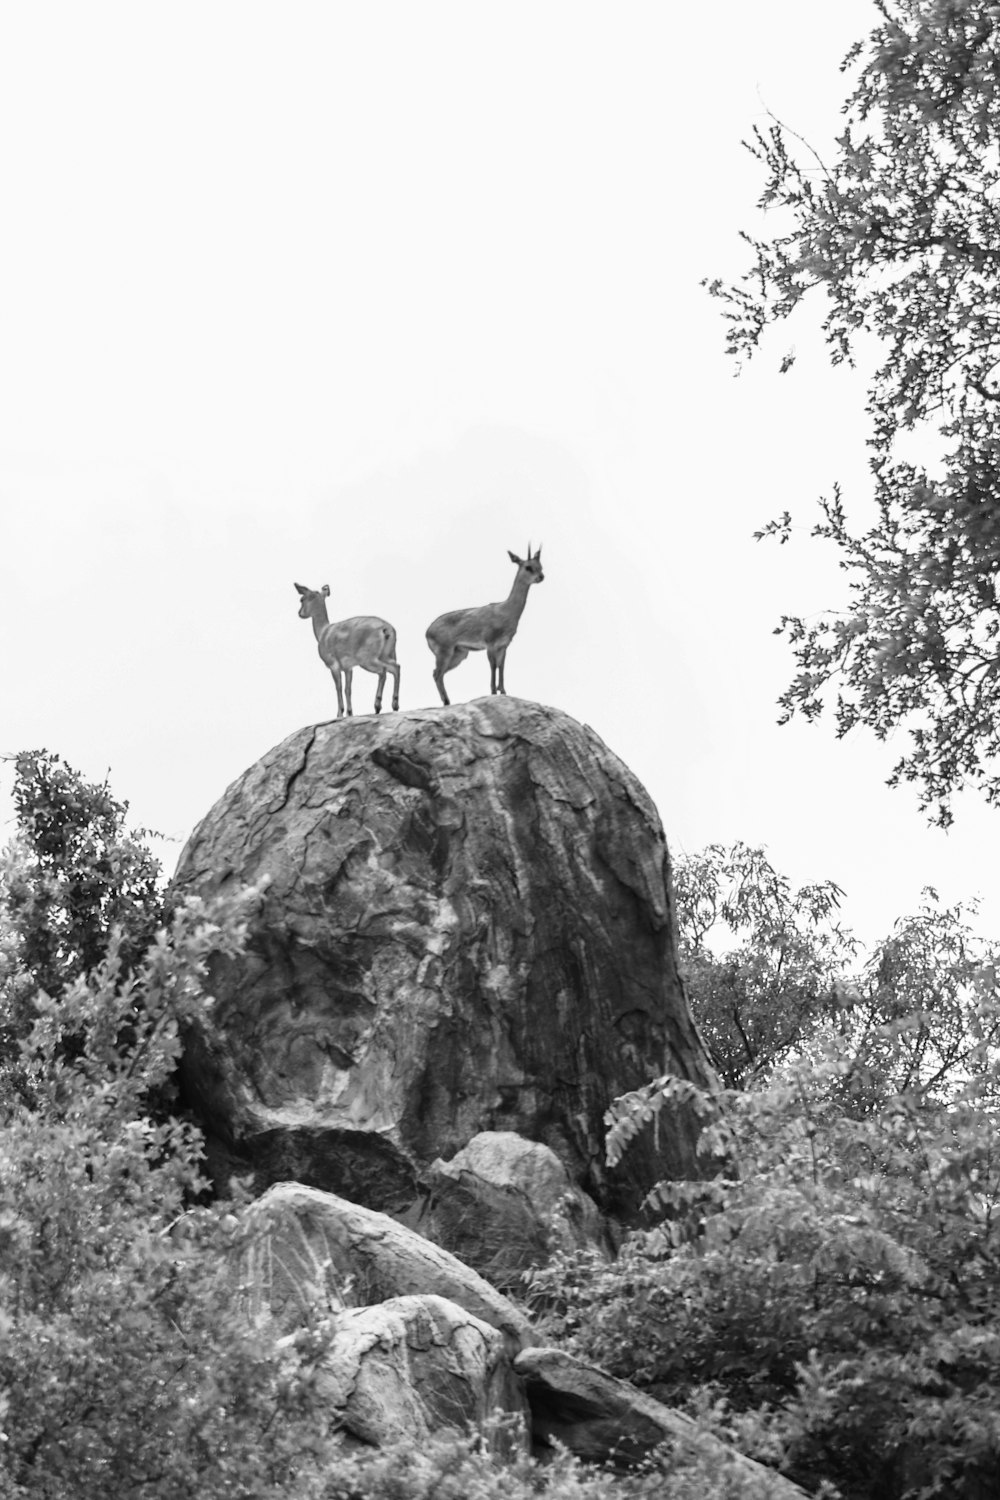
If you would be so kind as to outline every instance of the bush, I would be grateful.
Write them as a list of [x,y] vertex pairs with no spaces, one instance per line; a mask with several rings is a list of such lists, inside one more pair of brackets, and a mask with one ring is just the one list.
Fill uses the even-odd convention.
[[175,1067],[182,1023],[211,1004],[204,988],[209,953],[238,950],[249,894],[212,910],[190,899],[126,978],[116,934],[102,963],[67,986],[57,1000],[39,990],[34,997],[35,1019],[19,1050],[26,1096],[7,1100],[0,1135],[0,1412],[0,1487],[7,1496],[88,1497],[261,1496],[283,1493],[324,1434],[324,1424],[310,1400],[311,1377],[322,1339],[280,1355],[257,1340],[246,1322],[231,1266],[242,1228],[231,1204],[199,1208],[201,1137],[190,1123],[151,1118],[146,1105]]

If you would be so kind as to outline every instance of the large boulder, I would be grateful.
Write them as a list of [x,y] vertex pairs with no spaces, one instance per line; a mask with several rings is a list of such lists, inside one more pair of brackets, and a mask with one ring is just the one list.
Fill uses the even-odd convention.
[[533,1340],[528,1319],[483,1277],[446,1250],[388,1216],[302,1184],[291,1182],[275,1185],[247,1208],[247,1235],[241,1251],[240,1281],[245,1290],[251,1322],[289,1332],[307,1321],[311,1312],[372,1305],[403,1296],[430,1294],[448,1300],[497,1330],[505,1347],[512,1355]]
[[173,890],[206,895],[235,883],[270,881],[243,958],[214,964],[215,1029],[189,1035],[182,1066],[186,1094],[208,1129],[215,1174],[251,1169],[259,1187],[291,1177],[393,1213],[414,1202],[417,1172],[460,1149],[479,1131],[512,1131],[550,1146],[602,1209],[629,1217],[652,1182],[665,1175],[699,1176],[696,1118],[680,1110],[632,1147],[611,1178],[604,1164],[604,1114],[612,1099],[668,1069],[702,1084],[711,1076],[677,973],[667,848],[656,810],[639,782],[591,730],[552,708],[499,695],[462,705],[328,722],[295,732],[239,778],[195,830],[181,857]]

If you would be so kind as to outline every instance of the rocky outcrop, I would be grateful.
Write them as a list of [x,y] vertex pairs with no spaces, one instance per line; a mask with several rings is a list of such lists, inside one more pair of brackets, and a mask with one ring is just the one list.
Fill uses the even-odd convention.
[[572,1182],[563,1164],[549,1148],[509,1132],[482,1132],[448,1162],[438,1159],[421,1177],[421,1196],[403,1220],[471,1265],[498,1288],[523,1289],[522,1272],[547,1262],[553,1253],[589,1247],[607,1253],[611,1246],[608,1226],[593,1200]]
[[[504,1452],[530,1449],[541,1458],[558,1442],[585,1462],[626,1470],[642,1463],[656,1450],[669,1465],[693,1451],[710,1457],[714,1473],[731,1472],[741,1495],[759,1495],[762,1500],[801,1500],[803,1493],[795,1485],[698,1429],[691,1419],[558,1348],[536,1347],[530,1323],[503,1295],[453,1256],[384,1215],[295,1183],[277,1185],[245,1208],[237,1272],[251,1323],[280,1350],[306,1336],[311,1346],[324,1323],[329,1337],[315,1374],[331,1423],[351,1441],[382,1447],[403,1439],[418,1441],[447,1428],[464,1432],[470,1424]],[[494,1158],[496,1146],[488,1144],[480,1151]]]
[[612,1177],[605,1168],[603,1115],[612,1099],[668,1069],[703,1083],[709,1068],[688,1014],[676,966],[665,841],[655,809],[640,784],[593,732],[553,709],[500,696],[452,707],[330,722],[294,733],[235,782],[194,832],[181,858],[173,888],[203,893],[267,876],[270,882],[244,958],[214,965],[216,1031],[187,1037],[182,1073],[188,1099],[208,1128],[215,1174],[251,1168],[259,1188],[292,1177],[379,1209],[402,1213],[415,1200],[417,1174],[438,1157],[449,1159],[480,1131],[511,1131],[549,1146],[602,1208],[627,1217],[657,1177],[699,1175],[696,1119],[680,1111],[635,1145]]
[[383,1214],[298,1183],[279,1183],[250,1205],[246,1213],[247,1233],[240,1270],[240,1282],[247,1290],[250,1317],[255,1324],[272,1323],[279,1332],[289,1332],[304,1323],[311,1312],[373,1305],[401,1297],[425,1293],[461,1306],[470,1316],[496,1329],[503,1346],[512,1354],[532,1341],[531,1327],[523,1314],[492,1285],[449,1252]]
[[332,1342],[317,1371],[316,1385],[332,1422],[352,1437],[379,1447],[404,1439],[419,1441],[441,1430],[485,1430],[498,1415],[516,1419],[502,1428],[506,1445],[517,1432],[523,1449],[528,1446],[526,1400],[497,1330],[447,1299],[430,1295],[391,1298],[375,1306],[349,1309],[338,1313]]
[[535,1452],[543,1452],[557,1441],[584,1461],[626,1469],[639,1465],[656,1449],[682,1454],[692,1450],[710,1454],[718,1493],[722,1494],[724,1477],[731,1474],[735,1493],[765,1500],[806,1500],[806,1493],[799,1486],[699,1429],[691,1418],[648,1397],[633,1386],[556,1348],[531,1346],[514,1359],[515,1369],[524,1382],[532,1416],[532,1435]]

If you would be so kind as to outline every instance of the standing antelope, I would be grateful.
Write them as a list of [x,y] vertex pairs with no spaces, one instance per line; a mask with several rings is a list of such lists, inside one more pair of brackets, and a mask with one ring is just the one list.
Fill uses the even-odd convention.
[[504,667],[507,648],[516,632],[530,586],[544,580],[540,559],[540,546],[533,556],[529,544],[527,561],[508,551],[509,558],[517,565],[517,573],[509,597],[501,602],[446,613],[435,619],[425,634],[436,661],[433,677],[445,706],[450,703],[443,682],[444,675],[464,660],[471,650],[486,649],[491,670],[491,693],[505,694]]
[[336,688],[338,704],[338,719],[344,716],[345,707],[341,679],[343,670],[346,688],[346,713],[352,717],[352,671],[357,666],[378,675],[374,712],[380,713],[386,673],[391,671],[394,683],[392,709],[399,709],[400,668],[395,659],[396,633],[392,625],[377,616],[358,616],[334,623],[329,623],[326,600],[330,593],[329,584],[316,591],[296,583],[295,587],[300,595],[299,618],[311,618],[320,657],[331,673]]

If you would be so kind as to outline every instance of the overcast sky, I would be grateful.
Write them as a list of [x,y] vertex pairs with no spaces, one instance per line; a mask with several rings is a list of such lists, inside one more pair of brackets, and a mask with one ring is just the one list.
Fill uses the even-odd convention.
[[[818,497],[840,480],[851,515],[864,524],[870,503],[863,379],[828,366],[817,330],[823,307],[774,337],[738,380],[723,351],[723,322],[698,282],[746,267],[739,230],[756,228],[760,170],[739,143],[771,111],[823,151],[840,128],[841,56],[877,19],[868,0],[809,7],[796,0],[717,0],[711,7],[584,0],[142,4],[0,3],[0,751],[46,746],[129,801],[134,822],[162,830],[168,870],[191,828],[246,766],[300,726],[334,716],[335,698],[292,584],[331,585],[331,618],[378,612],[397,625],[403,709],[436,702],[424,629],[440,611],[504,598],[514,575],[506,552],[542,542],[546,581],[532,591],[507,663],[507,691],[559,707],[592,726],[649,787],[676,854],[715,840],[761,842],[794,881],[833,878],[846,890],[845,918],[871,941],[936,884],[945,900],[983,896],[982,929],[1000,936],[993,858],[997,815],[969,796],[948,836],[926,826],[912,792],[883,786],[898,750],[858,733],[838,744],[829,725],[777,727],[775,701],[792,673],[788,647],[771,633],[781,612],[813,613],[845,601],[836,560],[807,537]],[[454,702],[489,690],[489,666],[479,653],[448,677]],[[787,507],[803,529],[789,548],[754,543],[752,531]],[[10,764],[0,766],[0,832],[10,832]],[[356,674],[355,708],[371,708],[375,678]]]

